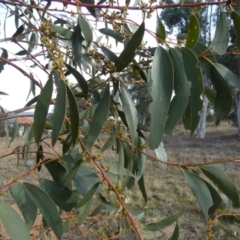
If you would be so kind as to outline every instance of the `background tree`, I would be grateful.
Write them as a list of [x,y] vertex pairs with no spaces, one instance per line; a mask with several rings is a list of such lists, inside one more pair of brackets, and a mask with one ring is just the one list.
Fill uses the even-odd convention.
[[[153,223],[138,223],[125,204],[127,190],[137,185],[146,205],[148,198],[144,183],[144,173],[146,160],[156,161],[162,166],[168,165],[181,171],[194,195],[208,225],[209,239],[214,237],[216,224],[221,217],[228,216],[230,212],[216,212],[223,200],[218,191],[227,196],[236,208],[239,208],[239,198],[236,188],[226,174],[218,168],[205,163],[195,164],[168,162],[163,146],[162,138],[164,133],[168,134],[172,132],[179,119],[183,119],[184,127],[193,135],[199,123],[199,112],[203,107],[203,102],[200,96],[207,93],[214,100],[218,124],[222,117],[230,112],[233,102],[232,97],[240,88],[239,79],[227,68],[217,62],[214,55],[224,55],[229,43],[229,32],[226,11],[231,13],[237,37],[237,46],[240,47],[239,36],[240,16],[228,2],[186,3],[164,3],[160,5],[152,1],[139,3],[133,6],[119,5],[113,1],[96,3],[61,0],[62,1],[42,1],[45,5],[35,1],[1,1],[1,8],[7,12],[6,25],[11,18],[15,18],[16,30],[12,36],[5,37],[1,42],[8,41],[19,46],[20,50],[10,57],[11,49],[2,48],[0,60],[0,72],[4,71],[6,63],[16,69],[31,81],[30,91],[34,96],[23,109],[0,114],[0,120],[6,120],[27,109],[34,109],[34,127],[25,129],[24,144],[11,154],[27,154],[30,146],[35,147],[37,165],[26,173],[2,186],[1,190],[8,189],[22,212],[24,221],[18,215],[6,202],[0,200],[0,217],[11,239],[30,239],[29,232],[37,216],[38,209],[42,214],[45,222],[52,230],[59,240],[69,228],[69,220],[63,221],[57,207],[66,212],[78,210],[73,223],[75,228],[84,224],[92,238],[106,239],[112,237],[124,238],[128,234],[135,235],[137,239],[153,239],[165,227],[176,223],[171,239],[179,239],[179,227],[177,221],[181,214],[177,213]],[[187,39],[178,43],[173,42],[169,39],[160,16],[156,17],[156,29],[153,31],[148,24],[157,9],[166,9],[165,14],[171,8],[176,8],[178,12],[184,11],[184,17],[177,21]],[[209,49],[208,43],[200,43],[201,29],[199,10],[206,14],[205,7],[215,5],[219,9],[215,36]],[[96,216],[107,219],[108,215],[115,216],[114,231],[103,230],[96,224],[99,231],[93,230],[89,218]],[[20,180],[35,171],[41,171],[42,166],[46,167],[53,179],[39,179],[39,186]],[[16,61],[25,61],[43,73],[47,80],[44,85],[27,69],[20,68]],[[45,140],[44,131],[50,105],[54,105],[52,120],[51,146]],[[111,147],[116,151],[117,165],[113,166],[103,161],[104,153]],[[151,121],[149,129],[139,117],[144,110],[150,114]],[[203,73],[207,75],[216,91],[214,92],[204,86]],[[145,43],[147,32],[158,43],[156,48]],[[131,19],[131,10],[142,12],[142,19]],[[208,24],[205,20],[202,29],[205,37]],[[155,150],[156,156],[146,152],[146,147]],[[55,148],[57,143],[63,145],[59,153]],[[106,209],[107,215],[101,215],[101,209]],[[69,83],[70,75],[74,80],[74,85]],[[230,214],[236,220],[240,214]],[[238,162],[230,159],[221,162]],[[52,152],[46,152],[46,147],[50,147]],[[39,95],[36,94],[36,88],[41,90]],[[16,135],[13,129],[12,141]],[[171,98],[174,90],[175,96]]]

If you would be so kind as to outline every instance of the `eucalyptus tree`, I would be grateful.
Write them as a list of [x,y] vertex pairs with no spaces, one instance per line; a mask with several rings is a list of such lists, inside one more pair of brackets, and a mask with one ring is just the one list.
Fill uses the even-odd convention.
[[[5,48],[1,47],[0,66],[1,73],[7,64],[16,69],[30,81],[30,91],[34,96],[23,108],[7,113],[0,114],[0,120],[8,119],[27,109],[35,109],[33,126],[25,129],[24,138],[24,145],[8,155],[19,153],[26,155],[30,146],[36,146],[36,167],[0,187],[1,191],[8,189],[22,213],[24,220],[4,201],[0,201],[0,217],[11,239],[30,239],[29,231],[32,227],[40,210],[45,222],[52,230],[59,240],[69,228],[70,218],[61,218],[62,211],[78,213],[73,220],[73,228],[85,227],[90,237],[102,239],[113,237],[123,238],[134,233],[137,239],[150,239],[160,235],[163,228],[175,223],[172,239],[179,239],[179,227],[178,220],[182,213],[176,213],[156,222],[137,222],[139,217],[134,217],[126,204],[126,190],[138,185],[145,205],[148,199],[144,178],[146,161],[157,161],[162,167],[166,166],[175,167],[181,171],[194,195],[208,225],[208,235],[213,238],[220,218],[229,215],[237,220],[240,215],[218,210],[222,201],[220,193],[226,195],[236,208],[239,208],[239,197],[235,186],[225,173],[217,167],[204,164],[185,164],[177,162],[168,162],[162,143],[163,134],[172,132],[179,119],[183,119],[184,126],[192,135],[197,128],[203,103],[200,96],[204,93],[214,100],[218,119],[230,112],[233,100],[232,95],[240,89],[239,79],[227,68],[217,62],[214,56],[225,54],[229,41],[228,25],[225,12],[231,12],[237,37],[237,46],[240,47],[240,16],[228,2],[180,3],[158,4],[154,1],[133,3],[120,5],[113,1],[101,1],[97,3],[90,1],[51,1],[1,1],[1,8],[6,11],[5,27],[13,17],[17,31],[11,36],[4,37],[1,42],[10,42]],[[159,15],[155,18],[156,29],[151,29],[148,19],[154,19],[157,9],[166,9],[170,8],[189,9],[189,22],[185,39],[179,43],[172,42]],[[199,40],[201,29],[197,15],[200,8],[204,8],[209,5],[214,5],[219,9],[216,33],[210,48]],[[41,178],[38,185],[27,182],[20,182],[22,178],[45,166],[53,179]],[[132,84],[147,85],[149,95],[136,104],[129,91]],[[43,135],[50,104],[55,106],[52,118],[52,128],[51,145],[47,144]],[[90,219],[108,219],[108,213],[117,220],[110,223],[115,225],[115,230],[109,233],[96,224],[92,226]],[[150,128],[139,122],[138,112],[148,108],[151,117]],[[114,166],[103,158],[105,153],[111,147],[115,152],[118,163]],[[204,86],[202,71],[206,74],[216,89],[215,94]],[[45,85],[30,71],[29,67],[40,69],[46,78]],[[145,39],[148,33],[157,44],[157,48],[148,45]],[[12,55],[11,44],[16,44],[21,49]],[[20,68],[17,62],[27,60],[28,68]],[[142,13],[141,19],[131,17],[136,11]],[[156,156],[147,153],[146,148],[155,150]],[[57,143],[62,145],[60,153],[55,148]],[[74,80],[74,85],[70,84],[70,75]],[[49,147],[53,150],[49,158]],[[40,93],[36,95],[36,89],[40,89]],[[227,159],[223,162],[236,161]],[[175,96],[171,98],[174,90]]]

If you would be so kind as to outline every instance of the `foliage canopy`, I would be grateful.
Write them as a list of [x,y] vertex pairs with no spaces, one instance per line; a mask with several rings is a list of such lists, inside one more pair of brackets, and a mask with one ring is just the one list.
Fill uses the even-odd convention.
[[[199,112],[203,108],[202,94],[206,94],[214,104],[217,115],[216,123],[229,114],[233,101],[233,94],[240,90],[240,81],[229,69],[216,61],[215,55],[224,55],[229,44],[229,25],[232,20],[235,31],[237,46],[240,47],[240,15],[228,1],[199,3],[186,3],[182,0],[178,3],[170,2],[159,4],[154,1],[129,3],[119,5],[113,1],[101,1],[95,4],[92,0],[76,1],[0,1],[0,6],[6,13],[5,23],[14,19],[16,30],[12,36],[4,38],[1,42],[10,41],[21,49],[12,56],[10,49],[1,48],[0,65],[1,73],[7,64],[21,72],[30,82],[29,96],[33,96],[24,108],[12,112],[0,114],[0,120],[7,120],[28,109],[35,109],[33,127],[26,126],[24,132],[24,145],[18,148],[13,154],[27,156],[30,145],[35,147],[37,165],[28,172],[4,185],[0,190],[8,189],[22,212],[24,221],[5,203],[0,200],[0,216],[11,239],[30,239],[28,233],[35,221],[39,209],[45,221],[59,240],[68,227],[69,221],[61,219],[61,211],[80,211],[74,221],[74,226],[80,226],[90,217],[98,215],[105,209],[112,215],[126,219],[125,225],[119,219],[117,236],[122,239],[129,231],[133,231],[138,239],[153,239],[164,228],[176,222],[171,239],[179,239],[179,227],[177,221],[182,213],[176,213],[157,222],[140,225],[125,203],[126,198],[125,189],[131,189],[134,185],[138,185],[145,204],[147,204],[147,191],[144,184],[144,172],[147,159],[159,162],[162,169],[168,165],[179,168],[197,201],[209,228],[209,237],[213,237],[219,216],[217,211],[222,201],[219,191],[231,200],[235,207],[239,207],[239,197],[235,186],[223,171],[214,166],[174,163],[167,162],[167,158],[162,141],[163,135],[171,133],[181,118],[185,128],[193,135],[199,121]],[[162,18],[171,8],[188,9],[188,21],[186,38],[178,42],[171,40]],[[201,35],[201,25],[199,21],[199,11],[211,5],[216,5],[218,13],[215,35],[211,43],[206,44],[200,41]],[[53,179],[39,179],[38,186],[20,180],[36,170],[41,171],[42,166],[46,167]],[[18,66],[15,61],[31,61],[31,67],[40,69],[47,80],[44,86],[31,72]],[[47,146],[44,133],[45,129],[51,129],[51,149],[60,143],[62,147],[61,152],[50,155],[44,151]],[[115,151],[118,162],[115,166],[102,161],[102,154],[111,147]],[[150,126],[141,120],[140,113],[144,110],[150,113]],[[93,231],[88,227],[91,234],[100,239],[108,239],[107,233]],[[211,91],[203,84],[203,74],[207,75],[213,86]],[[55,105],[51,123],[46,121],[50,105]],[[143,95],[133,98],[132,89],[143,89]],[[18,126],[16,121],[11,142],[17,136]],[[156,156],[146,153],[146,147],[155,150]],[[156,41],[152,44],[146,41],[146,34]],[[151,21],[156,21],[156,28],[154,32],[150,27]],[[136,12],[139,13],[135,21],[132,17]],[[35,94],[38,87],[41,91],[39,95]],[[231,53],[239,55],[239,49]],[[159,14],[158,9],[163,9],[163,14]],[[185,20],[181,20],[180,25],[184,25]],[[13,229],[14,221],[18,227]],[[74,83],[70,82],[71,77]]]

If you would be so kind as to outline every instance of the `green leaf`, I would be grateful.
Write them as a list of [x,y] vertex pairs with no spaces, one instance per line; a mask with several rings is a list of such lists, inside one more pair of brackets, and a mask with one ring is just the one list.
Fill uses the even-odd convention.
[[9,147],[10,145],[18,135],[19,131],[19,124],[17,120],[15,120],[12,133],[12,137],[9,143]]
[[39,182],[39,183],[42,189],[46,193],[47,193],[57,206],[61,209],[65,211],[70,212],[76,205],[80,200],[76,193],[72,192],[72,191],[65,187],[61,184],[57,182],[48,180],[46,179],[41,179],[40,177]]
[[28,51],[26,50],[22,50],[14,54],[20,56],[21,56],[29,54],[28,53]]
[[111,29],[107,28],[102,28],[97,30],[99,31],[99,32],[103,34],[111,37],[115,39],[116,41],[121,42],[123,43],[124,39],[124,38],[121,33]]
[[28,46],[28,51],[31,52],[36,48],[37,40],[38,42],[38,37],[37,32],[32,32],[30,39],[29,48]]
[[166,134],[170,134],[179,120],[182,116],[187,106],[189,101],[190,89],[190,83],[185,73],[185,71],[182,56],[180,52],[176,49],[170,49],[169,52],[173,64],[174,70],[174,87],[175,95],[172,100],[169,111],[167,120],[165,124],[164,133]]
[[162,232],[156,231],[145,231],[143,236],[144,240],[146,240],[159,239],[159,237],[160,237],[164,234]]
[[[2,48],[0,48],[1,52],[0,50],[1,54],[1,58],[8,59],[8,51],[7,53],[6,49]],[[0,74],[4,69],[4,65],[7,63],[3,62],[0,62]]]
[[226,82],[230,88],[233,94],[237,93],[239,90],[240,92],[240,81],[238,77],[236,75],[223,65],[218,63],[215,63],[214,66],[215,69],[220,73],[222,77]]
[[235,11],[231,11],[231,17],[234,23],[234,27],[236,34],[236,43],[239,50],[240,48],[240,15]]
[[135,177],[132,172],[128,169],[123,167],[113,166],[109,168],[107,172],[118,175],[122,175]]
[[166,33],[165,28],[159,16],[159,14],[157,14],[157,22],[156,31],[157,41],[160,43],[164,41],[165,41],[166,37]]
[[25,224],[21,218],[16,212],[16,211],[9,206],[9,205],[4,202],[0,201],[0,217],[3,224],[8,234],[12,240],[17,240],[22,239],[27,240],[31,240],[28,229],[27,228]]
[[137,137],[137,128],[138,120],[136,107],[134,103],[130,94],[123,83],[121,83],[121,98],[123,107],[125,114],[126,119],[132,141],[132,144],[134,144],[135,140]]
[[182,170],[182,171],[187,182],[197,200],[199,204],[204,216],[207,221],[209,219],[208,214],[209,208],[213,206],[213,203],[210,191],[209,190],[203,179],[201,178],[197,175],[187,170],[183,169]]
[[88,96],[88,91],[89,91],[87,82],[86,81],[84,77],[75,69],[69,65],[67,64],[65,64],[69,72],[74,76],[82,90],[82,93],[85,98]]
[[229,42],[229,28],[226,14],[221,11],[220,14],[217,24],[215,33],[214,38],[210,46],[210,50],[217,53],[217,54],[222,55],[225,53]]
[[24,24],[21,25],[21,26],[17,28],[16,32],[12,35],[12,38],[16,38],[20,35],[23,34],[23,33],[25,29],[24,28]]
[[103,93],[103,95],[94,113],[92,121],[90,124],[90,125],[88,133],[86,137],[86,148],[87,150],[91,148],[94,144],[98,136],[102,129],[103,125],[105,122],[107,118],[109,109],[110,99],[110,88],[109,84],[107,84]]
[[[155,149],[155,153],[158,159],[162,160],[162,161],[166,162],[168,161],[166,151],[165,151],[163,142],[161,142],[159,146],[157,146],[159,147]],[[159,162],[158,163],[159,167],[163,169],[166,169],[167,167],[167,165],[163,163]]]
[[170,240],[178,240],[179,238],[179,227],[177,222],[174,230],[174,231],[172,235],[169,239]]
[[215,67],[219,65],[216,62],[212,67],[212,76],[211,80],[214,84],[217,91],[217,95],[215,99],[215,112],[216,110],[218,116],[217,117],[216,124],[218,124],[223,116],[227,116],[229,113],[231,109],[233,101],[232,94],[231,90],[227,82],[217,67]]
[[77,225],[79,225],[80,226],[84,221],[90,211],[93,201],[93,198],[91,198],[89,202],[81,208],[77,218],[76,221],[77,219]]
[[60,80],[58,86],[58,90],[57,94],[56,99],[52,121],[53,126],[52,129],[52,146],[54,146],[56,142],[61,131],[62,126],[65,116],[66,98],[66,86],[64,81],[62,80]]
[[140,179],[138,181],[138,185],[143,197],[145,201],[145,205],[146,204],[148,199],[147,200],[147,195],[145,186],[144,181],[144,175],[142,175]]
[[144,21],[139,27],[137,31],[133,34],[132,38],[130,39],[125,47],[121,53],[119,57],[120,61],[116,63],[115,62],[116,71],[119,72],[123,70],[124,68],[128,66],[128,65],[133,59],[134,58],[136,49],[139,47],[142,41],[144,34],[145,30],[145,26]]
[[113,144],[116,140],[118,136],[120,128],[120,127],[119,123],[115,129],[112,134],[105,143],[101,149],[101,152],[103,152],[113,145]]
[[[36,155],[36,164],[38,164],[42,161],[44,160],[43,149],[42,145],[41,143],[38,147]],[[38,167],[38,171],[42,170],[41,169],[41,165],[39,166]]]
[[28,194],[23,186],[19,183],[14,183],[16,184],[11,185],[9,189],[12,196],[14,200],[18,206],[24,218],[26,225],[29,230],[31,229],[36,219],[37,215],[37,208],[36,206]]
[[203,105],[203,100],[201,99],[201,95],[203,92],[203,82],[201,70],[199,67],[199,63],[197,58],[193,51],[187,48],[181,48],[182,52],[183,61],[184,65],[184,69],[188,80],[189,80],[191,84],[190,91],[191,92],[190,97],[190,114],[187,116],[185,113],[183,116],[183,121],[187,120],[190,124],[191,135],[193,134],[197,127],[200,118],[199,113],[202,109]]
[[92,42],[93,38],[92,30],[89,25],[87,21],[85,19],[81,14],[82,13],[79,13],[78,18],[78,23],[80,27],[80,28],[82,31],[85,38],[89,45]]
[[64,37],[68,40],[73,40],[74,35],[73,31],[70,30],[62,27],[58,26],[52,24],[51,27],[54,31]]
[[144,230],[153,231],[158,231],[163,229],[169,226],[178,220],[178,218],[183,214],[179,213],[177,214],[175,214],[161,220],[157,222],[153,223],[149,223],[143,226]]
[[34,137],[37,144],[39,144],[41,137],[45,127],[46,118],[47,116],[50,103],[53,89],[53,80],[51,75],[44,87],[41,91],[40,95],[39,95],[35,110],[34,115],[34,126],[33,124],[34,131]]
[[114,53],[109,49],[103,46],[102,45],[101,49],[104,54],[111,62],[115,63],[119,61],[120,61],[119,58],[114,54],[116,53]]
[[[147,151],[144,149],[142,149],[142,152],[138,152],[134,157],[135,162],[135,166],[134,166],[136,174],[136,182],[143,176],[145,168],[146,162],[146,155],[144,153]],[[145,140],[143,138],[139,137],[137,139],[137,144],[136,144],[138,149],[141,149],[144,144],[145,146]]]
[[239,197],[236,188],[233,184],[229,178],[224,172],[217,168],[213,166],[202,166],[204,167],[200,167],[200,168],[203,172],[219,189],[220,190],[238,207],[239,207]]
[[23,186],[35,204],[39,209],[48,225],[50,226],[57,237],[59,239],[61,238],[63,231],[63,227],[61,219],[59,213],[56,206],[52,200],[46,193],[36,186],[26,182],[21,184],[23,185]]
[[[93,187],[93,185],[100,181],[100,180],[97,174],[96,174],[91,170],[83,166],[81,166],[78,171],[74,178],[74,182],[78,190],[81,195],[85,196],[89,190]],[[100,187],[99,185],[98,191],[100,191]]]
[[0,91],[0,95],[9,95],[7,93]]
[[74,27],[73,39],[72,44],[72,48],[74,57],[76,62],[78,63],[79,67],[80,67],[81,60],[82,56],[82,43],[84,40],[83,36],[82,35],[81,30],[79,26],[79,24],[76,24],[78,25]]
[[72,145],[74,146],[76,142],[78,135],[79,119],[79,115],[77,103],[75,98],[72,92],[68,86],[66,86],[67,88],[67,93],[69,105],[70,116],[71,124],[71,129]]
[[216,96],[216,92],[209,87],[208,86],[204,86],[204,93],[205,95],[208,99],[213,106],[215,101]]
[[199,38],[200,34],[200,25],[198,20],[196,16],[194,15],[196,14],[192,14],[190,18],[190,22],[188,28],[188,34],[186,42],[186,45],[184,45],[188,48],[193,48],[196,44]]
[[75,163],[71,169],[66,180],[64,184],[64,187],[70,184],[73,179],[75,176],[79,168],[82,163],[82,159],[81,159]]
[[93,197],[97,190],[99,186],[99,182],[97,182],[97,183],[93,185],[89,191],[88,191],[80,202],[77,206],[77,208],[80,208],[89,202]]
[[149,141],[149,146],[151,149],[155,149],[159,146],[162,139],[163,134],[165,125],[166,118],[168,113],[173,89],[174,69],[169,55],[167,51],[162,47],[158,47],[155,53],[152,66],[151,77],[153,82],[151,88],[151,95],[154,101],[149,105],[149,109],[151,116],[150,132]]
[[212,207],[210,207],[208,212],[209,214],[210,215],[215,213],[215,212],[221,204],[222,203],[222,199],[219,194],[215,189],[216,188],[211,187],[213,186],[211,185],[206,181],[204,179],[204,181],[210,192],[213,202],[213,203]]
[[[49,162],[44,164],[44,165],[48,170],[52,177],[54,181],[58,182],[62,185],[64,185],[68,176],[68,173],[66,169],[60,162],[56,161],[51,161]],[[71,189],[71,183],[70,185],[66,185],[67,187],[67,188]],[[65,157],[67,156],[66,154]]]

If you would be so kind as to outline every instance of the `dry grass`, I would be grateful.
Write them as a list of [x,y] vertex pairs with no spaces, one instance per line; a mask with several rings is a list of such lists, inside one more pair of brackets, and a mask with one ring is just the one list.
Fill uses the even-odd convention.
[[[165,170],[160,169],[156,162],[148,161],[145,174],[145,181],[148,197],[148,204],[144,206],[141,194],[136,186],[131,190],[126,191],[129,197],[128,205],[134,215],[145,212],[145,217],[142,223],[152,221],[156,221],[162,218],[178,212],[184,213],[179,220],[180,232],[180,239],[186,240],[199,239],[203,240],[208,238],[206,230],[206,223],[196,200],[189,189],[179,168],[175,167],[169,167]],[[213,124],[208,125],[205,139],[196,139],[194,136],[190,137],[182,127],[179,125],[172,135],[164,137],[164,146],[168,155],[168,161],[178,163],[197,163],[212,162],[221,159],[225,159],[240,158],[240,151],[239,147],[240,141],[237,135],[237,129],[224,122],[216,128]],[[0,160],[0,182],[1,186],[6,184],[11,178],[15,178],[29,169],[26,164],[26,160],[20,160],[17,166],[17,155],[12,155]],[[239,174],[240,165],[229,163],[222,165],[217,165],[222,169],[230,176],[240,193]],[[10,152],[23,143],[21,138],[16,139],[8,149],[4,138],[0,138],[0,156]],[[114,151],[109,150],[103,154],[104,164],[111,166],[117,163],[117,159]],[[35,172],[22,180],[37,184],[39,177],[47,175],[47,171],[43,168],[39,173]],[[174,225],[164,230],[161,236],[157,238],[162,240],[169,239],[173,231]],[[0,199],[9,202],[11,205],[13,202],[10,195],[7,190],[1,194]],[[235,234],[240,238],[240,232],[237,226],[229,225],[227,221],[223,223]],[[220,235],[217,239],[232,239],[222,231]],[[54,153],[51,149],[45,145],[43,145],[45,152]],[[27,159],[35,159],[35,152],[28,155]],[[59,154],[61,151],[61,146],[57,144],[56,150]],[[225,197],[225,203],[222,207],[226,207],[227,201]],[[32,150],[36,151],[36,146],[32,146]],[[151,150],[149,154],[154,154]],[[236,212],[237,208],[232,210]],[[51,141],[47,140],[48,144]],[[52,156],[49,153],[48,157]]]

